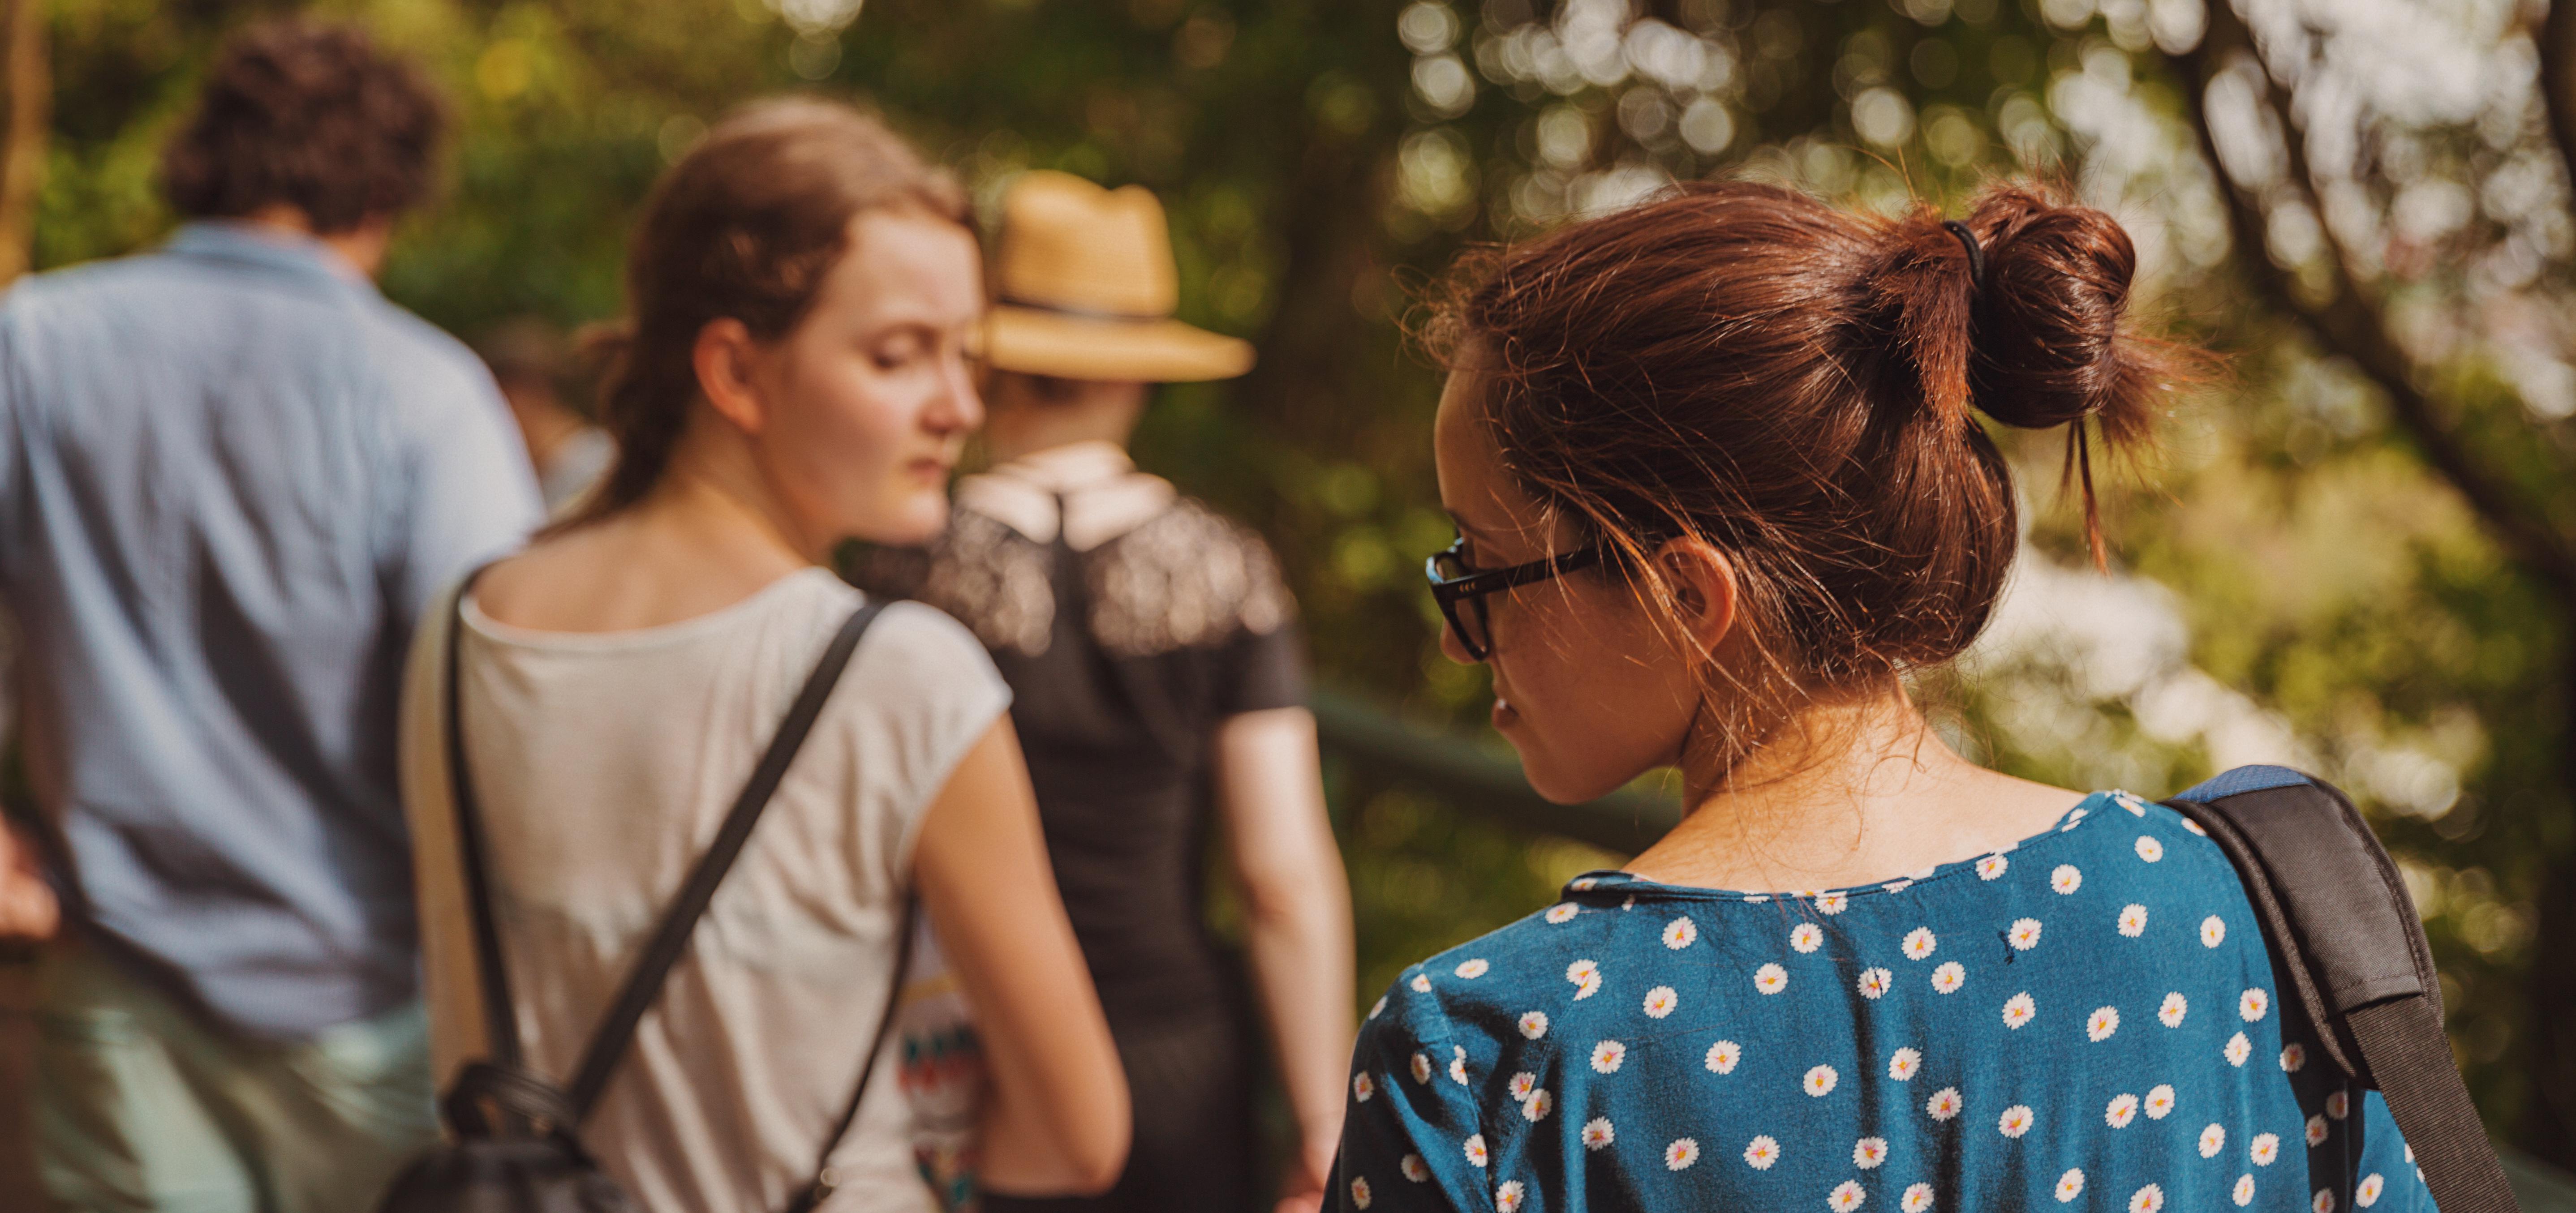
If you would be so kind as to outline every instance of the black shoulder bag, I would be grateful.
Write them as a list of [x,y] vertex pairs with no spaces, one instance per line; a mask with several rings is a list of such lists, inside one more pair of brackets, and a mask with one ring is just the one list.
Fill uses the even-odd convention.
[[[490,889],[489,853],[462,746],[458,673],[462,603],[475,578],[469,576],[457,594],[444,671],[447,760],[462,866],[471,908],[490,1057],[465,1065],[440,1103],[451,1139],[405,1169],[379,1206],[379,1213],[635,1213],[640,1206],[596,1165],[577,1130],[597,1103],[642,1018],[675,964],[882,604],[873,601],[854,612],[825,650],[716,836],[670,905],[586,1047],[567,1091],[525,1067]],[[838,1182],[828,1158],[853,1125],[890,1032],[914,933],[911,907],[906,906],[886,1005],[852,1096],[820,1151],[815,1176],[789,1205],[788,1213],[807,1213],[829,1197]]]
[[2343,792],[2287,768],[2256,766],[2235,769],[2165,802],[2207,831],[2236,867],[2273,950],[2331,1062],[2355,1083],[2381,1092],[2443,1213],[2511,1213],[2519,1208],[2456,1068],[2445,1030],[2438,979],[2417,913],[2391,859]]

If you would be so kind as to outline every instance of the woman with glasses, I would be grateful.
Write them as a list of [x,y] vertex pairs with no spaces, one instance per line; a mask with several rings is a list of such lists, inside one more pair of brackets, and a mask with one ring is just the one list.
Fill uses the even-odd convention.
[[1333,1196],[1342,1209],[1574,1210],[2126,1208],[2429,1209],[2430,1200],[2383,1102],[2318,1063],[2307,1025],[2286,1021],[2261,930],[2228,859],[2175,812],[2122,792],[2054,789],[1981,768],[1949,749],[1908,694],[1908,678],[1955,659],[1988,620],[2016,549],[2015,486],[1989,426],[2069,430],[2091,536],[2090,442],[2141,439],[2176,378],[2173,350],[2129,335],[2132,243],[2109,216],[2006,185],[1982,194],[1964,222],[1846,212],[1771,186],[1712,183],[1578,224],[1466,268],[1440,331],[1451,370],[1434,429],[1440,490],[1462,538],[1429,566],[1450,657],[1492,670],[1495,720],[1539,792],[1567,804],[1599,796],[1658,766],[1681,769],[1688,815],[1623,869],[1583,875],[1546,911],[1408,969],[1363,1022]]

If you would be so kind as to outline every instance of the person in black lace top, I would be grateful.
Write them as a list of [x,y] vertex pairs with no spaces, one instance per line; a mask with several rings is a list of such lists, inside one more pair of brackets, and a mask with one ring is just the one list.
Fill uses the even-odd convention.
[[[1002,289],[987,342],[990,470],[960,480],[949,531],[927,550],[878,550],[858,570],[863,586],[936,604],[973,628],[1014,690],[1012,718],[1027,756],[1056,876],[1115,1035],[1134,1095],[1135,1141],[1120,1185],[1099,1199],[1027,1201],[988,1191],[987,1210],[1233,1211],[1258,1207],[1251,1105],[1258,1048],[1250,1002],[1266,1021],[1300,1140],[1285,1170],[1281,1209],[1315,1209],[1338,1134],[1353,1008],[1348,890],[1323,809],[1295,605],[1259,536],[1132,466],[1123,447],[1154,382],[1228,377],[1249,367],[1248,347],[1171,321],[1171,259],[1158,204],[1138,187],[1112,192],[1059,173],[1028,173],[1008,196],[998,267]],[[1208,846],[1220,834],[1244,898],[1253,999],[1204,921]]]

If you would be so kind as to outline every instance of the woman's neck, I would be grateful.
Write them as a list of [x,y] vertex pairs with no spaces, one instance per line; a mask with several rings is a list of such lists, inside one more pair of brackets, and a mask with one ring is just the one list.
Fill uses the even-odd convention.
[[790,574],[813,567],[827,557],[832,538],[802,536],[759,477],[699,443],[684,440],[658,487],[632,507],[546,539],[498,566],[477,587],[477,604],[487,615],[505,624],[544,631],[613,632],[655,627],[703,616],[740,602]]
[[1862,699],[1810,708],[1741,760],[1722,767],[1714,745],[1694,745],[1684,767],[1687,812],[1683,822],[1629,865],[1631,870],[1666,883],[1757,891],[1833,888],[1872,883],[1938,864],[1985,853],[2043,831],[2081,796],[1990,771],[1961,759],[1934,732],[1900,687],[1891,687]]

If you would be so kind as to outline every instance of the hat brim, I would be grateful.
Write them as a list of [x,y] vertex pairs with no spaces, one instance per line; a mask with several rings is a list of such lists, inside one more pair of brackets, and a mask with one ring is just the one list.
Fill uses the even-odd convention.
[[1175,320],[1132,320],[1078,316],[1001,304],[991,310],[986,321],[984,357],[999,370],[1064,378],[1107,381],[1194,382],[1234,378],[1247,372],[1255,361],[1250,343],[1206,331]]

